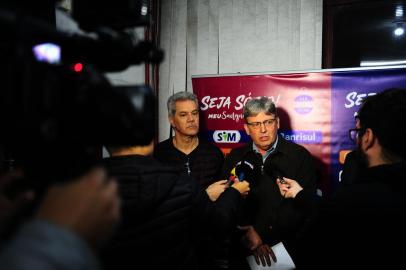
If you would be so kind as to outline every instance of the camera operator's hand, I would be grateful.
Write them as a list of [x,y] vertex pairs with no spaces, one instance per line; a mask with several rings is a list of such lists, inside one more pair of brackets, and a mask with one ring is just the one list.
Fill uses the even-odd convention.
[[277,259],[271,247],[270,248],[267,244],[263,244],[259,246],[253,251],[253,253],[254,257],[257,264],[258,265],[262,264],[262,266],[271,266],[272,263],[271,258],[272,258],[274,262],[277,262]]
[[215,202],[218,198],[224,191],[228,186],[227,184],[227,180],[221,180],[212,184],[206,189],[206,193],[207,193],[211,201]]
[[117,183],[111,180],[107,180],[105,170],[101,168],[96,168],[77,179],[68,183],[51,187],[47,192],[38,212],[39,217],[48,221],[65,227],[73,231],[85,239],[92,247],[96,248],[111,235],[120,215],[119,206],[119,200],[117,190]]
[[17,185],[19,184],[14,182],[18,181],[21,176],[18,171],[10,173],[0,176],[0,236],[3,232],[3,231],[13,219],[16,216],[27,206],[33,202],[34,196],[34,192],[31,190],[17,190],[17,193],[11,197],[7,194],[7,190],[13,185]]

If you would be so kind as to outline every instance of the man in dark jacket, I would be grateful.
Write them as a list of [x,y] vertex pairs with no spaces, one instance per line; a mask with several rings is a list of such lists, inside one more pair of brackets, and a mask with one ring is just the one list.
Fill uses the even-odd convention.
[[205,191],[200,189],[196,181],[186,174],[178,172],[176,168],[162,164],[150,156],[153,150],[153,143],[147,146],[137,146],[118,148],[108,147],[112,157],[105,160],[111,175],[117,177],[122,203],[122,222],[118,229],[115,237],[102,256],[105,262],[106,269],[134,269],[142,266],[151,269],[198,269],[198,255],[195,251],[195,238],[200,232],[221,233],[228,230],[234,222],[235,213],[240,202],[242,194],[246,195],[249,189],[247,182],[240,182],[227,189],[216,202],[212,202]]
[[[358,113],[358,120],[355,130],[357,134],[355,139],[358,146],[358,152],[363,158],[367,167],[351,184],[342,186],[332,199],[321,203],[319,218],[313,231],[308,232],[303,239],[301,252],[303,260],[299,267],[305,269],[399,269],[403,267],[404,261],[404,251],[400,246],[406,239],[405,229],[406,223],[406,198],[404,194],[406,187],[406,127],[403,123],[406,115],[406,90],[392,89],[367,98]],[[312,196],[302,190],[301,185],[291,179],[286,179],[286,184],[279,183],[281,193],[299,203],[311,205]]]
[[168,113],[168,117],[171,127],[174,131],[174,136],[157,144],[154,150],[154,157],[165,164],[174,166],[188,174],[193,176],[200,184],[204,190],[210,185],[220,179],[221,170],[224,160],[224,156],[220,149],[213,145],[202,140],[198,137],[199,127],[199,105],[197,97],[193,93],[187,92],[178,92],[169,97],[167,103]]
[[344,186],[353,184],[356,180],[358,180],[362,177],[362,173],[365,171],[366,167],[365,161],[363,160],[363,156],[360,154],[358,150],[354,150],[346,154],[343,166],[343,169],[340,177],[340,185]]
[[314,162],[309,152],[303,147],[288,141],[278,135],[279,121],[275,105],[272,100],[266,97],[249,100],[244,107],[244,128],[253,141],[240,148],[235,149],[227,156],[223,170],[223,177],[228,177],[232,169],[242,163],[250,164],[252,169],[244,172],[246,180],[250,182],[251,192],[247,199],[244,212],[240,224],[244,232],[233,246],[241,249],[232,251],[231,266],[235,269],[248,269],[245,257],[252,254],[259,260],[270,263],[271,246],[282,241],[294,260],[295,258],[295,240],[307,222],[307,218],[301,210],[301,206],[290,200],[286,200],[280,193],[276,182],[277,178],[286,177],[297,180],[305,189],[312,193],[316,193],[316,175]]
[[[216,146],[205,141],[198,137],[199,129],[199,103],[197,97],[193,93],[182,91],[174,94],[167,100],[168,119],[174,132],[174,136],[157,144],[154,150],[154,157],[166,165],[170,165],[175,167],[181,172],[191,175],[197,182],[207,193],[211,200],[215,201],[227,187],[227,180],[220,180],[221,169],[224,161],[224,155]],[[202,234],[199,240],[199,253],[202,254],[202,264],[206,264],[208,269],[221,269],[226,268],[226,244],[222,238],[218,239],[212,235],[206,235]]]

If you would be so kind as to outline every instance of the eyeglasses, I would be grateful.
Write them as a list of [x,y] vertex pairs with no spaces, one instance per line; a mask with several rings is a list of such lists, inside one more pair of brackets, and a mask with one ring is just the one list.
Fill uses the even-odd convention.
[[247,121],[247,125],[251,126],[254,129],[260,129],[262,123],[262,126],[263,124],[265,128],[269,128],[273,125],[276,120],[276,118],[272,118],[274,119],[269,119],[262,122],[254,122],[248,123]]
[[349,129],[349,138],[354,142],[356,142],[360,132],[362,132],[365,130],[362,128],[352,128],[354,129]]

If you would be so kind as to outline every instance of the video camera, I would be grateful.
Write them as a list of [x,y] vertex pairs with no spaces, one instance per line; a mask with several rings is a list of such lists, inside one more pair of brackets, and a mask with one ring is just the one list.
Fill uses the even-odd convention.
[[[22,162],[30,177],[36,179],[41,178],[44,182],[68,179],[81,173],[99,159],[102,145],[122,146],[127,145],[147,145],[152,141],[155,129],[156,103],[153,91],[147,85],[113,87],[102,72],[117,71],[142,62],[159,63],[163,57],[163,52],[150,42],[144,41],[135,41],[133,33],[127,30],[132,27],[148,25],[150,18],[148,0],[104,1],[94,1],[72,0],[73,16],[81,28],[77,33],[58,30],[54,24],[37,16],[32,10],[35,5],[41,5],[36,1],[24,1],[12,0],[0,4],[0,30],[8,40],[0,39],[0,54],[3,61],[0,70],[2,86],[0,90],[0,121],[2,128],[0,134],[0,156],[3,160],[4,169],[12,167],[14,162]],[[55,9],[54,1],[47,0],[48,6],[51,10]]]

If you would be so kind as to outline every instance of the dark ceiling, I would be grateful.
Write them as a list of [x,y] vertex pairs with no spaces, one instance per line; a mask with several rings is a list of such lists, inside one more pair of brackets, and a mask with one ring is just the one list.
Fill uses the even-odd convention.
[[[342,5],[335,8],[333,13],[333,57],[332,61],[333,67],[353,67],[360,66],[360,61],[370,61],[383,60],[390,61],[401,60],[406,61],[406,32],[401,36],[395,36],[393,32],[397,24],[403,23],[406,28],[406,1],[395,1],[386,0],[382,1],[364,1],[357,3]],[[396,16],[396,9],[403,9],[403,16]]]

